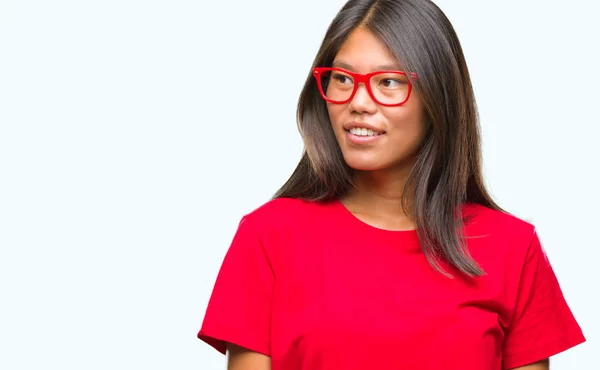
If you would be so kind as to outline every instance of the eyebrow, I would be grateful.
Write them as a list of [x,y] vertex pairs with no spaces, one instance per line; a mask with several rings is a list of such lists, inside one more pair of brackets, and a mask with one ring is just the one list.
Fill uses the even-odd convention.
[[[376,70],[395,70],[402,71],[402,67],[398,64],[383,64],[385,65],[380,65],[376,67]],[[350,71],[355,71],[355,68],[349,64],[343,61],[334,61],[332,64],[333,67],[336,67],[346,69]]]

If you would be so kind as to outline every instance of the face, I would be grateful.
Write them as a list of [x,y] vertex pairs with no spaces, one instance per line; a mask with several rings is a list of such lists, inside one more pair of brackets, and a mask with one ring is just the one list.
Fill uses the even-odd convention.
[[[351,167],[357,170],[393,170],[412,166],[418,149],[425,134],[422,102],[417,92],[413,88],[408,100],[403,105],[390,107],[381,105],[373,100],[365,85],[360,83],[354,97],[349,102],[342,104],[326,103],[333,130],[346,162]],[[343,68],[352,72],[364,74],[384,69],[403,70],[386,46],[369,31],[359,28],[351,33],[335,57],[333,66]],[[366,132],[367,136],[363,136],[366,130],[353,128],[371,128],[373,132]]]

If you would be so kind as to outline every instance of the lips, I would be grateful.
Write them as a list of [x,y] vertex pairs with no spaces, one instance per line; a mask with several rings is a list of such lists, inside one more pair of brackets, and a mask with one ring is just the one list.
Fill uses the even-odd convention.
[[343,125],[344,129],[347,131],[349,131],[354,128],[357,128],[370,130],[377,134],[383,134],[386,132],[385,131],[373,125],[367,123],[355,122],[351,122]]
[[344,124],[343,126],[348,145],[349,144],[356,147],[368,147],[380,141],[385,135],[385,131],[378,127],[364,122],[358,122],[354,121]]

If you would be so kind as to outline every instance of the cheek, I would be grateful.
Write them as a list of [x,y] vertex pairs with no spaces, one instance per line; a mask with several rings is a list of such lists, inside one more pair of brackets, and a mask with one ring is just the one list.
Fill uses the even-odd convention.
[[398,111],[391,113],[385,115],[390,128],[391,137],[395,143],[402,143],[402,147],[409,147],[406,149],[414,149],[420,145],[426,134],[426,127],[423,114],[418,110],[407,110],[405,111]]
[[330,119],[332,123],[336,123],[339,121],[345,110],[345,105],[341,104],[335,104],[327,103],[327,109],[329,116]]
[[345,110],[343,105],[328,104],[327,109],[331,125],[334,132],[336,136],[340,134],[343,129],[343,123],[344,118]]

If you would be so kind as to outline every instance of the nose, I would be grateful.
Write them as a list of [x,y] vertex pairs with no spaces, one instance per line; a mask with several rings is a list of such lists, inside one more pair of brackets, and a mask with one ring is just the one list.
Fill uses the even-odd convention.
[[349,104],[349,108],[355,111],[360,112],[373,112],[376,108],[376,103],[370,95],[366,85],[362,82],[358,84],[357,89]]

